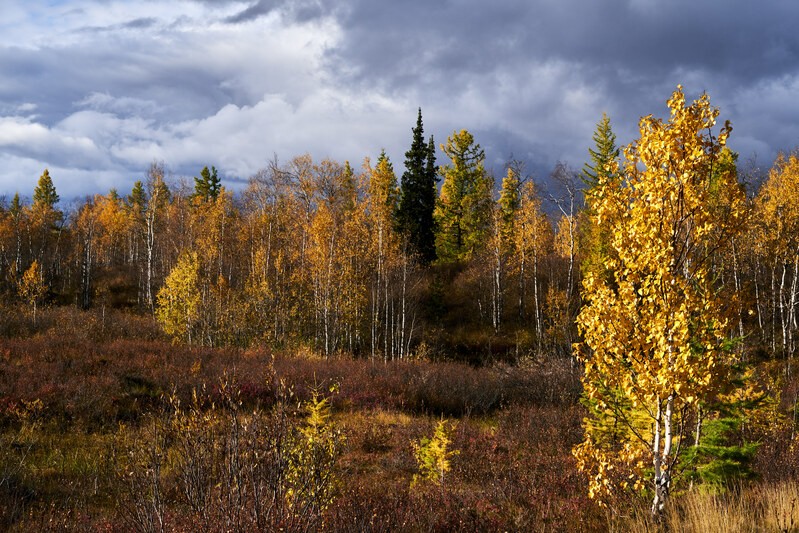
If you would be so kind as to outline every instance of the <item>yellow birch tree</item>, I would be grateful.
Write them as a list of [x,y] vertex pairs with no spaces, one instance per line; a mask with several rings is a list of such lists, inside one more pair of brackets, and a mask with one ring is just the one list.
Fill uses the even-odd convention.
[[[799,335],[799,273],[799,155],[792,153],[779,155],[755,201],[756,219],[756,242],[762,264],[768,268],[771,280],[772,293],[769,306],[773,328],[780,330],[772,332],[772,349],[781,351],[787,359],[796,354]],[[781,345],[777,347],[777,338],[781,338]]]
[[518,274],[518,310],[519,318],[523,319],[527,316],[528,294],[532,304],[532,311],[537,348],[541,350],[544,337],[541,274],[543,260],[550,251],[553,239],[553,232],[550,222],[543,210],[540,196],[533,182],[528,180],[521,188],[518,227],[515,237],[516,258]]
[[[716,136],[712,135],[718,114],[706,94],[687,106],[680,86],[668,101],[670,116],[666,121],[648,115],[640,120],[640,139],[624,149],[625,162],[620,179],[600,178],[592,200],[592,222],[610,231],[606,262],[608,276],[597,276],[594,271],[587,272],[582,284],[585,304],[576,320],[584,342],[575,345],[575,355],[584,363],[584,398],[590,412],[584,422],[585,440],[573,449],[580,469],[589,476],[589,496],[603,500],[624,489],[653,492],[652,513],[659,514],[668,500],[681,450],[691,438],[686,422],[724,386],[733,361],[726,334],[727,328],[708,258],[728,243],[743,213],[745,198],[733,175],[727,173],[712,180],[715,164],[731,130],[727,122]],[[711,195],[718,186],[730,191],[730,204],[724,218],[707,208]]]
[[183,253],[176,265],[165,279],[164,285],[157,294],[157,307],[155,313],[157,319],[161,324],[165,332],[170,335],[176,340],[192,343],[194,330],[199,317],[201,302],[199,266],[199,260],[196,252]]
[[34,260],[30,266],[24,273],[19,283],[18,291],[21,298],[25,300],[32,308],[33,322],[34,328],[36,325],[37,304],[47,295],[48,287],[44,280],[44,275],[38,261]]

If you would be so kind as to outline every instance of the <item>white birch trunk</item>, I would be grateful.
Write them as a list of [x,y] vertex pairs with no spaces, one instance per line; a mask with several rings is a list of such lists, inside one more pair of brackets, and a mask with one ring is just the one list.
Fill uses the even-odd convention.
[[[673,440],[673,431],[672,424],[674,395],[667,397],[665,413],[658,402],[658,414],[655,423],[655,432],[653,441],[654,463],[654,481],[655,495],[653,499],[651,510],[653,515],[658,515],[665,507],[669,494],[671,480],[670,475],[671,451]],[[661,439],[663,443],[662,453],[660,450]]]

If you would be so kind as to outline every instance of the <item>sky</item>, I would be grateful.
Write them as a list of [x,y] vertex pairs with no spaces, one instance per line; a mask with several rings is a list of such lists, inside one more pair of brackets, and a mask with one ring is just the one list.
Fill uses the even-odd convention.
[[216,166],[225,186],[239,191],[250,177],[276,157],[282,163],[307,152],[317,161],[330,158],[359,167],[366,156],[374,161],[384,148],[400,176],[418,109],[422,109],[425,131],[442,144],[454,130],[468,129],[486,152],[488,168],[499,175],[510,159],[521,161],[536,180],[544,180],[559,161],[579,170],[585,162],[598,120],[607,112],[620,146],[635,139],[640,116],[667,114],[665,102],[679,83],[691,100],[705,91],[734,129],[729,144],[741,158],[767,170],[778,152],[799,146],[799,3],[794,0],[375,0],[0,0],[0,195],[30,197],[42,170],[48,168],[62,200],[118,189],[124,195],[155,160],[164,163],[175,180],[198,175],[203,166]]

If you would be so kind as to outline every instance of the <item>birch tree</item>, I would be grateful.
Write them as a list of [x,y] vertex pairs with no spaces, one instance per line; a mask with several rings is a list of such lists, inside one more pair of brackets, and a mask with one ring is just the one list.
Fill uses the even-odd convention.
[[97,238],[100,225],[98,221],[99,210],[95,201],[89,199],[77,212],[73,226],[76,240],[74,253],[79,257],[78,262],[80,266],[80,306],[84,309],[90,308],[92,295],[95,258],[97,254]]
[[516,259],[518,272],[518,308],[519,318],[524,319],[527,315],[528,301],[532,300],[532,317],[538,350],[541,351],[543,340],[543,321],[541,272],[541,266],[551,247],[553,239],[553,233],[551,225],[546,215],[542,209],[542,201],[533,182],[529,180],[521,186],[518,230],[515,235],[517,255]]
[[368,180],[366,200],[368,230],[370,234],[369,254],[371,275],[370,292],[370,318],[371,356],[375,357],[377,351],[382,351],[385,360],[404,357],[409,340],[412,308],[408,293],[409,254],[401,253],[401,238],[395,228],[401,230],[402,226],[397,221],[400,193],[393,167],[387,155],[383,151],[373,169],[368,159],[363,166]]
[[291,310],[293,287],[290,282],[294,274],[295,259],[300,256],[296,251],[301,243],[298,216],[293,210],[295,203],[292,198],[291,175],[273,159],[268,168],[261,170],[253,176],[247,189],[244,193],[244,203],[241,215],[243,227],[238,237],[244,240],[243,246],[249,253],[248,277],[246,282],[247,318],[248,325],[256,332],[255,336],[277,344],[285,343],[290,333],[289,323],[294,322]]
[[15,193],[8,211],[9,220],[13,237],[13,258],[11,277],[16,280],[22,275],[23,269],[23,250],[22,246],[26,229],[29,224],[29,213],[24,207],[18,193]]
[[788,155],[780,155],[771,170],[768,178],[755,201],[756,217],[758,221],[757,239],[763,262],[769,270],[770,276],[771,296],[769,305],[772,324],[776,330],[771,335],[773,350],[777,351],[777,339],[779,339],[779,349],[787,358],[796,353],[799,330],[799,285],[799,156],[795,153]]
[[149,309],[153,309],[155,301],[153,288],[157,255],[157,240],[160,235],[163,222],[164,212],[169,200],[169,190],[164,179],[165,171],[163,163],[153,162],[147,172],[146,185],[137,180],[128,199],[128,203],[132,222],[132,227],[135,233],[134,238],[144,246],[144,264],[140,266],[140,293],[139,300],[144,302]]
[[367,239],[358,232],[360,216],[354,176],[348,163],[343,166],[331,160],[324,160],[313,167],[314,188],[317,201],[307,232],[308,242],[306,254],[307,272],[312,290],[314,317],[314,343],[328,356],[352,343],[354,331],[354,323],[358,321],[367,285],[362,283],[358,254],[352,252]]
[[165,332],[170,335],[176,340],[192,344],[197,323],[200,316],[201,308],[200,277],[200,265],[196,252],[186,252],[180,258],[177,264],[165,279],[164,286],[158,291],[155,315]]
[[21,298],[29,304],[32,310],[33,322],[34,327],[36,327],[37,318],[37,309],[39,302],[47,295],[48,287],[44,279],[44,274],[37,260],[34,260],[30,266],[24,273],[19,283],[18,292]]
[[[715,137],[713,131],[718,114],[706,94],[687,106],[680,86],[668,101],[669,120],[646,116],[639,121],[640,138],[624,149],[625,162],[620,180],[599,179],[592,202],[593,223],[609,228],[610,236],[606,258],[609,275],[603,278],[589,270],[582,283],[585,305],[576,320],[584,342],[575,346],[575,354],[584,364],[584,396],[590,412],[584,423],[585,440],[574,449],[579,468],[589,476],[589,495],[603,500],[623,489],[652,491],[652,514],[660,514],[668,500],[679,464],[680,450],[692,438],[685,422],[725,386],[734,360],[726,336],[727,326],[707,258],[728,243],[742,213],[745,199],[733,176],[724,174],[713,184],[713,168],[732,128],[726,123]],[[730,191],[730,207],[723,219],[707,207],[715,186]]]

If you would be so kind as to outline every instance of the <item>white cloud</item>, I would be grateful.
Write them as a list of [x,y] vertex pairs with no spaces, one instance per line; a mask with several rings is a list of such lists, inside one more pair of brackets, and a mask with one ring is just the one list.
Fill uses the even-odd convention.
[[[87,0],[59,6],[46,15],[36,4],[26,11],[28,18],[19,22],[31,28],[31,42],[36,42],[56,16],[62,23],[40,55],[54,67],[62,70],[47,78],[68,80],[64,93],[77,95],[65,103],[51,100],[60,95],[48,84],[45,104],[61,106],[49,112],[48,117],[60,117],[51,124],[44,118],[17,116],[23,111],[34,111],[41,106],[36,101],[17,104],[12,115],[0,119],[0,156],[31,158],[44,165],[83,168],[94,164],[98,173],[146,167],[154,158],[186,170],[202,164],[214,164],[229,175],[248,176],[266,163],[273,152],[289,156],[324,144],[313,138],[316,123],[325,122],[329,110],[317,109],[320,115],[311,116],[305,111],[329,89],[322,63],[325,50],[338,38],[338,28],[331,19],[288,25],[278,13],[241,25],[227,25],[220,21],[243,8],[241,2],[211,8],[192,2],[164,4],[119,2],[98,3]],[[156,17],[159,23],[143,22],[139,31],[124,30],[125,21]],[[0,189],[8,189],[12,182],[0,175]],[[34,85],[41,78],[32,78],[22,85]],[[118,48],[121,55],[115,62],[112,52]],[[102,28],[122,28],[117,34]],[[336,122],[344,118],[336,112]]]
[[21,104],[16,107],[16,112],[20,114],[26,114],[33,113],[38,108],[37,104],[30,102],[26,102]]
[[47,160],[62,161],[69,164],[81,167],[102,162],[103,157],[98,147],[91,138],[83,135],[53,130],[43,125],[24,119],[14,117],[0,118],[0,146],[12,153],[45,161]]
[[165,110],[155,101],[132,97],[114,97],[108,93],[92,92],[81,100],[74,103],[76,107],[122,114],[137,114],[149,116]]

